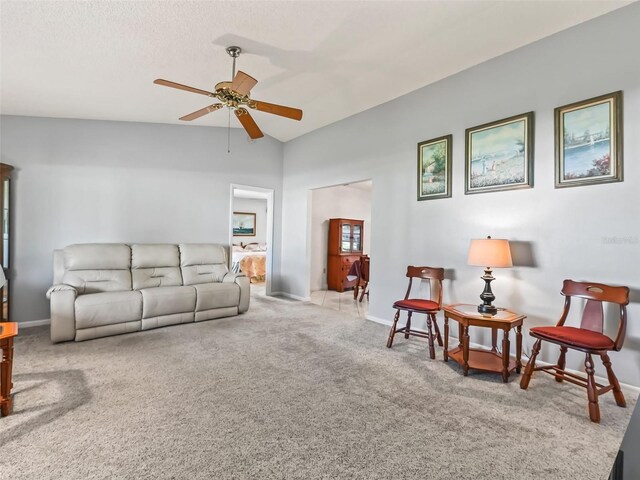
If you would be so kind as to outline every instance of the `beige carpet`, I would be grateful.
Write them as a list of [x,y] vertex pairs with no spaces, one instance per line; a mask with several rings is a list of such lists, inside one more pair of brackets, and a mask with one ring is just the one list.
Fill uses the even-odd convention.
[[[498,375],[476,374],[464,378],[455,364],[444,364],[438,348],[438,360],[429,360],[424,339],[399,340],[392,350],[385,349],[387,327],[308,304],[261,298],[254,299],[250,312],[239,317],[172,327],[84,342],[50,345],[46,328],[25,329],[17,340],[15,356],[15,410],[11,416],[0,419],[0,474],[7,479],[441,479],[606,479],[633,408],[618,409],[610,395],[601,400],[603,423],[595,426],[587,418],[585,392],[577,387],[557,384],[548,376],[536,376],[529,391],[520,391],[517,381],[504,385]],[[629,407],[635,405],[635,395],[626,391]]]

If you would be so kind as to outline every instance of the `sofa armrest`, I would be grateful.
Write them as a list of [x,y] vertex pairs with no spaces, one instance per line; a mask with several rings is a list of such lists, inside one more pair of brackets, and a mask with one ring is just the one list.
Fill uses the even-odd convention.
[[68,285],[60,284],[51,287],[47,292],[47,297],[50,301],[50,307],[51,323],[50,328],[51,342],[56,343],[75,339],[75,300],[77,296],[77,290],[73,287]]
[[74,300],[77,295],[77,290],[72,286],[64,284],[56,284],[49,288],[47,292],[46,293],[46,298],[50,300],[51,298],[52,293],[60,291],[70,291],[74,292]]
[[250,280],[243,272],[235,273],[230,272],[225,275],[223,279],[223,283],[235,283],[239,285],[240,289],[240,298],[238,308],[238,313],[242,313],[246,312],[249,308],[250,298]]

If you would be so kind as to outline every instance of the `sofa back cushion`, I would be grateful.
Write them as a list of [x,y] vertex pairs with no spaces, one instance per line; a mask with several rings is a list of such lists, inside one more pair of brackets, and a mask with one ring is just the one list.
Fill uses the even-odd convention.
[[130,246],[123,244],[78,244],[64,247],[64,274],[61,282],[77,288],[79,294],[131,290],[132,283],[130,270],[131,254]]
[[221,282],[228,272],[226,251],[223,246],[214,244],[180,244],[180,263],[184,285],[191,285],[208,283]]
[[182,277],[180,269],[180,257],[177,245],[161,244],[135,244],[131,246],[132,258],[132,275],[133,289],[138,290],[146,288],[174,286],[182,286]]

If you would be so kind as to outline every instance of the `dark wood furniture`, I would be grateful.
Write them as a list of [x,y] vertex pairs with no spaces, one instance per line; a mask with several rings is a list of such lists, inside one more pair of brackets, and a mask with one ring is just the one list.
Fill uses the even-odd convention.
[[[519,374],[522,366],[521,360],[522,344],[522,325],[526,316],[506,309],[499,309],[495,315],[483,315],[478,312],[477,305],[461,304],[452,304],[444,307],[444,359],[446,363],[450,357],[462,366],[464,375],[467,376],[469,369],[474,369],[489,372],[501,373],[503,382],[508,382],[510,374],[514,369]],[[469,326],[491,328],[492,332],[492,350],[470,348]],[[449,319],[455,320],[459,327],[459,343],[457,347],[451,350],[448,349]],[[510,345],[509,334],[512,328],[516,328],[516,354],[515,361],[510,359]],[[497,330],[503,330],[502,352],[498,354],[497,343]]]
[[5,277],[7,280],[5,284],[1,289],[2,308],[0,310],[0,322],[8,322],[10,318],[10,285],[11,281],[10,268],[10,251],[11,233],[10,228],[11,224],[10,220],[11,206],[11,178],[13,167],[4,163],[0,163],[0,209],[2,213],[2,221],[0,225],[2,236],[0,243],[0,259]]
[[640,458],[637,454],[638,448],[640,444],[640,402],[637,402],[619,449],[615,462],[613,466],[608,480],[636,480],[640,478]]
[[[437,324],[436,317],[437,312],[441,310],[442,306],[442,281],[444,278],[444,268],[424,267],[408,266],[406,275],[409,279],[408,287],[404,299],[394,302],[393,307],[396,312],[387,343],[387,347],[391,348],[396,333],[404,333],[405,339],[412,335],[428,339],[430,358],[435,359],[434,336],[432,330],[432,323],[436,333],[438,344],[442,346],[442,338]],[[429,299],[415,298],[409,298],[411,293],[412,285],[414,279],[425,280],[429,282]],[[411,322],[413,313],[425,314],[427,322],[427,332],[411,329]],[[407,312],[407,321],[405,327],[397,328],[397,324],[402,310]],[[432,293],[435,286],[438,292],[437,302],[432,300]]]
[[8,415],[12,409],[11,387],[13,387],[12,380],[13,352],[13,340],[18,332],[18,323],[0,323],[0,348],[2,352],[0,367],[0,414],[4,416]]
[[347,289],[355,287],[356,279],[351,280],[347,279],[347,275],[353,263],[361,257],[363,246],[363,236],[364,220],[358,220],[339,218],[329,220],[328,256],[327,271],[327,279],[328,289],[343,292]]
[[356,284],[354,288],[354,300],[358,299],[358,295],[360,291],[359,302],[362,302],[365,294],[369,300],[368,282],[369,284],[370,257],[366,255],[362,255],[358,261],[357,268],[357,277]]
[[[626,306],[629,302],[629,288],[622,286],[616,287],[598,283],[564,280],[561,293],[565,298],[564,309],[556,326],[535,327],[530,330],[530,335],[537,339],[533,346],[531,356],[520,383],[521,389],[527,389],[532,375],[534,371],[543,371],[554,376],[557,382],[567,381],[587,389],[587,393],[590,419],[594,422],[600,422],[600,414],[598,396],[612,390],[617,406],[625,407],[626,403],[618,381],[612,369],[607,351],[619,351],[622,347],[625,338],[627,314]],[[603,333],[604,316],[603,311],[603,302],[616,305],[619,309],[619,317],[618,328],[615,341]],[[542,341],[560,345],[560,354],[556,365],[535,367],[536,358],[540,350]],[[565,371],[566,353],[569,348],[586,353],[585,363],[586,377]],[[586,300],[579,328],[564,326],[569,313],[573,296]],[[594,376],[594,366],[592,355],[600,356],[606,369],[609,385],[605,386],[596,383]]]

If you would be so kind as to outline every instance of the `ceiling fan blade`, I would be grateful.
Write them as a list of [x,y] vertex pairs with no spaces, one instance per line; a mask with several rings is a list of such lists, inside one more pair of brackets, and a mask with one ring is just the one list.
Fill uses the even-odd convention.
[[235,76],[230,86],[231,90],[232,90],[243,96],[248,94],[253,87],[257,84],[257,80],[242,71],[238,71]]
[[179,120],[187,121],[191,121],[201,117],[207,114],[217,110],[225,105],[219,103],[218,104],[214,104],[201,109],[192,113],[179,118]]
[[212,97],[216,96],[211,92],[206,91],[185,85],[177,83],[162,79],[157,79],[153,82],[156,84],[178,89],[194,93],[196,93]]
[[301,120],[303,115],[303,111],[299,109],[295,108],[278,105],[265,102],[258,101],[254,101],[255,107],[257,110],[277,115],[296,120]]
[[246,109],[242,108],[235,109],[236,116],[248,134],[251,139],[256,139],[265,136],[257,125],[252,117]]

